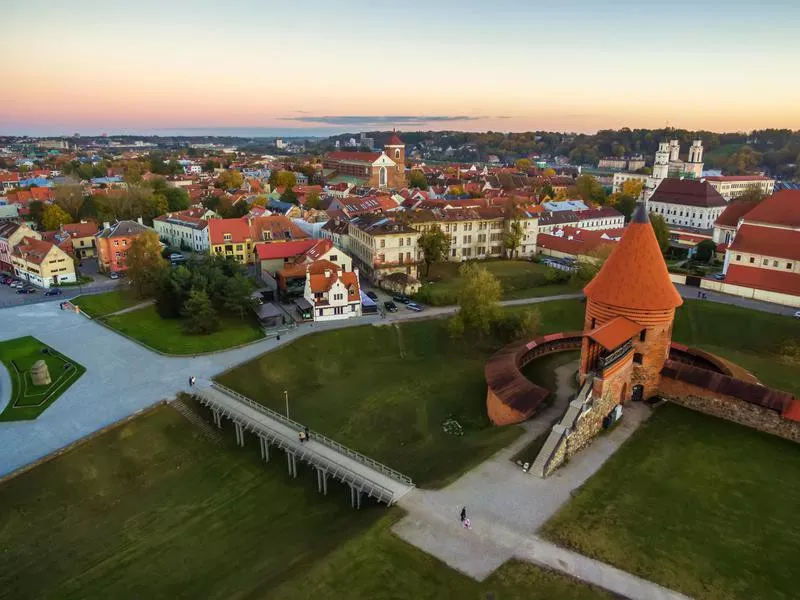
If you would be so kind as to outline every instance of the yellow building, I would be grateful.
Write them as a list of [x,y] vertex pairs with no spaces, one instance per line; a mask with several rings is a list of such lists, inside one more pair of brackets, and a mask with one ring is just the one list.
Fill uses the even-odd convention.
[[89,258],[96,256],[96,248],[95,237],[98,231],[98,225],[94,222],[88,221],[80,221],[82,222],[62,225],[61,231],[69,235],[74,252],[74,256],[78,259]]
[[256,264],[256,245],[266,243],[290,241],[309,238],[306,234],[287,217],[280,215],[273,215],[265,217],[248,217],[228,219],[212,219],[208,223],[210,246],[210,253],[217,256],[231,257],[241,264]]
[[48,288],[52,286],[76,281],[76,276],[73,259],[68,254],[52,243],[30,237],[24,237],[14,248],[11,255],[11,261],[18,278],[44,288]]

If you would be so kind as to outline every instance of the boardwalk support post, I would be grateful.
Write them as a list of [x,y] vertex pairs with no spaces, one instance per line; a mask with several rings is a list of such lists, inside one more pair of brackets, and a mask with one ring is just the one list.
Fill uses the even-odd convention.
[[268,442],[264,436],[259,435],[261,455],[262,460],[269,463],[269,446]]
[[222,428],[222,420],[221,413],[220,411],[216,409],[212,409],[213,422],[218,428]]
[[318,492],[324,495],[327,495],[327,470],[317,467],[316,466],[317,476]]
[[244,437],[244,428],[242,424],[238,422],[234,422],[235,424],[236,442],[238,445],[243,447],[245,442]]
[[361,503],[361,491],[354,485],[350,483],[351,499],[351,507],[358,509],[360,509]]
[[287,459],[289,475],[296,478],[297,476],[296,453],[291,452],[287,452]]

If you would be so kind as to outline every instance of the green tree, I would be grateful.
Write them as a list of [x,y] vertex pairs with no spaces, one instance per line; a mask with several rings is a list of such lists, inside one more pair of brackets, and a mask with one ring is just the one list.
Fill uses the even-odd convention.
[[43,225],[42,222],[42,218],[44,210],[44,205],[41,201],[33,200],[28,203],[28,218],[36,224],[37,228],[41,229]]
[[735,175],[749,174],[758,168],[761,163],[761,154],[756,151],[748,145],[744,145],[736,152],[730,156],[726,163],[725,170],[728,174]]
[[42,225],[46,231],[54,231],[59,229],[64,224],[72,222],[70,215],[64,210],[56,204],[52,204],[45,207],[42,216]]
[[253,308],[253,303],[250,296],[254,288],[252,281],[240,273],[234,274],[234,276],[227,278],[221,291],[220,296],[222,307],[225,311],[237,314],[240,318],[244,318],[247,313]]
[[419,238],[417,244],[423,253],[423,257],[426,267],[425,274],[427,278],[429,272],[430,265],[443,259],[450,246],[450,239],[448,235],[444,233],[438,225],[434,225],[431,229],[423,233]]
[[205,291],[195,289],[190,292],[182,310],[182,314],[185,318],[185,327],[188,332],[195,334],[209,334],[219,329],[220,325],[220,319],[208,295]]
[[516,216],[508,222],[503,235],[503,243],[506,250],[507,258],[514,258],[521,244],[524,235],[524,231],[518,216]]
[[532,163],[530,159],[524,158],[515,160],[515,166],[518,170],[523,171],[528,171],[532,167]]
[[169,210],[169,205],[166,197],[160,194],[153,194],[150,198],[146,213],[150,219],[166,214]]
[[703,240],[696,246],[694,256],[695,260],[708,263],[713,259],[717,245],[711,240]]
[[85,202],[82,187],[76,184],[61,184],[53,186],[53,193],[55,197],[55,204],[57,205],[69,214],[73,220],[78,220]]
[[614,207],[625,216],[626,221],[630,221],[633,212],[636,207],[637,202],[635,198],[629,195],[623,193],[616,196],[614,200]]
[[538,196],[540,200],[550,199],[551,200],[555,198],[556,194],[551,184],[550,183],[546,183],[540,187],[538,191]]
[[455,334],[459,331],[471,331],[481,335],[489,333],[493,324],[497,319],[500,313],[499,301],[501,294],[501,285],[495,276],[477,263],[466,263],[459,268],[459,310],[452,319],[456,322],[451,325],[451,332]]
[[164,270],[168,269],[167,263],[161,254],[161,246],[157,234],[152,231],[144,231],[131,244],[128,250],[126,261],[128,277],[132,287],[139,297],[144,298],[154,296],[164,280]]
[[94,177],[94,173],[92,165],[87,163],[82,163],[78,168],[77,173],[79,177],[83,180],[89,180]]
[[298,203],[297,195],[292,188],[287,187],[281,195],[280,198],[281,201],[297,205]]
[[133,161],[128,161],[125,165],[123,179],[128,185],[138,185],[142,183],[144,167],[141,162]]
[[310,191],[306,197],[305,208],[311,209],[315,209],[319,210],[321,205],[321,200],[319,192],[315,190]]
[[659,244],[662,254],[666,253],[669,248],[669,236],[670,236],[668,227],[663,217],[654,213],[650,213],[649,218]]
[[408,187],[413,188],[417,188],[425,190],[429,189],[428,188],[428,183],[426,178],[423,172],[417,169],[415,169],[409,172],[407,181]]
[[604,204],[606,199],[605,190],[593,176],[589,175],[581,175],[576,179],[575,184],[578,195],[586,202],[590,202]]

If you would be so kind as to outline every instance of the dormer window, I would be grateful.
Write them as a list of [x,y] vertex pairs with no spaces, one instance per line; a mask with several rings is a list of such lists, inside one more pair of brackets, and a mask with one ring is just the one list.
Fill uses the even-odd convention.
[[223,237],[224,239],[224,241],[228,242],[232,241],[232,234],[228,233],[225,233]]
[[263,231],[262,232],[262,239],[265,241],[270,241],[271,239],[271,231],[265,230]]

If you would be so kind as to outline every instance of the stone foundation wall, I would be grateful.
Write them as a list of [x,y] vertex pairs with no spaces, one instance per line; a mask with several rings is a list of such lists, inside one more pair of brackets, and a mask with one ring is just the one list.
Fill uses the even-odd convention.
[[716,394],[700,387],[663,377],[659,391],[662,396],[675,403],[697,411],[734,422],[774,435],[796,442],[800,443],[800,422],[785,419],[778,412],[728,396]]

